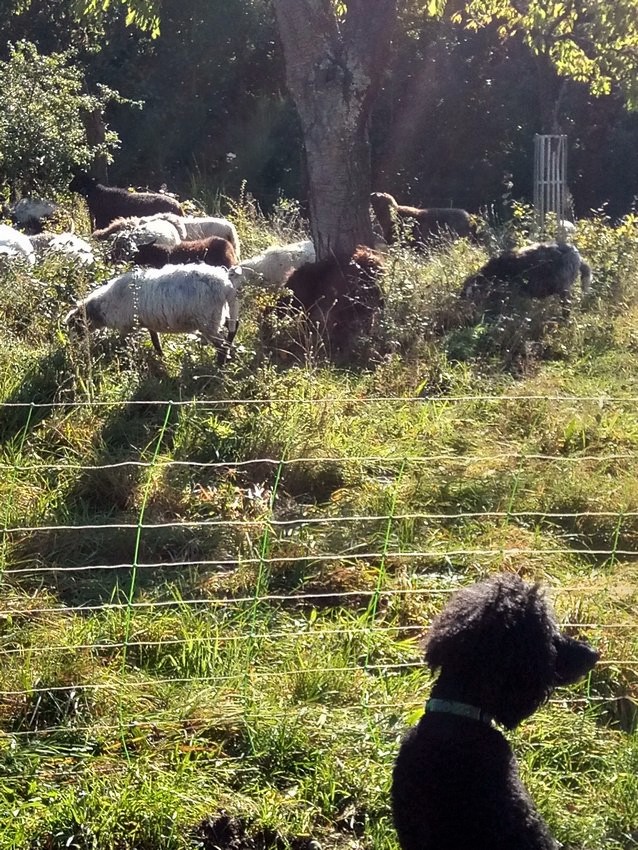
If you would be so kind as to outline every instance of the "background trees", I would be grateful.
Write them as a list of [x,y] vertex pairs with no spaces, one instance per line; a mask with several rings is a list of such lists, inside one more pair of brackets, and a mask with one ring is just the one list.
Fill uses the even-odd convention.
[[96,157],[110,158],[118,143],[118,135],[112,130],[106,131],[100,139],[92,144],[85,133],[85,122],[94,114],[101,114],[116,95],[105,87],[98,87],[93,95],[85,92],[82,72],[72,64],[72,57],[69,51],[42,56],[33,43],[22,41],[10,47],[8,59],[0,62],[0,88],[2,103],[0,111],[0,173],[4,182],[20,193],[47,193],[69,181],[73,166],[86,166]]
[[[635,102],[633,65],[637,0],[614,3],[585,0],[500,2],[501,15],[496,15],[489,2],[399,0],[387,59],[374,62],[376,97],[363,105],[369,116],[372,188],[393,192],[408,203],[464,205],[473,210],[499,202],[511,180],[513,197],[530,197],[532,136],[547,125],[542,110],[558,117],[559,127],[569,135],[570,183],[578,214],[608,201],[611,214],[626,212],[638,190],[638,118],[624,107]],[[303,123],[288,92],[284,57],[274,8],[289,11],[298,4],[255,0],[164,0],[160,10],[160,33],[157,37],[126,23],[126,8],[115,3],[99,16],[76,16],[74,0],[34,0],[29,4],[0,0],[6,38],[13,43],[27,36],[43,55],[77,46],[73,64],[83,94],[97,94],[100,82],[143,104],[141,111],[113,101],[106,109],[106,123],[122,140],[107,176],[110,181],[157,187],[164,181],[181,194],[238,195],[243,185],[267,208],[281,194],[309,202],[302,148]],[[332,16],[331,40],[344,44],[347,5],[312,2]],[[0,165],[0,183],[14,189],[15,173]],[[9,95],[0,89],[0,111],[6,111]],[[545,97],[537,68],[544,63]],[[356,20],[358,4],[350,3],[351,22]],[[322,93],[322,108],[333,111]],[[9,48],[3,48],[0,58],[9,59]],[[35,150],[30,163],[44,152]],[[54,179],[64,185],[63,172]]]

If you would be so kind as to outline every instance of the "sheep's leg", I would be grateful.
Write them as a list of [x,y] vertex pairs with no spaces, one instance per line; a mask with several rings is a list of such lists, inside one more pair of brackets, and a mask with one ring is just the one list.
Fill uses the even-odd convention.
[[217,351],[217,364],[222,367],[230,357],[230,347],[229,343],[212,332],[200,328],[200,332],[204,341],[205,342],[213,345]]
[[230,349],[225,343],[221,343],[217,348],[217,365],[222,368],[230,358]]
[[231,322],[227,318],[226,322],[227,334],[227,344],[230,346],[234,340],[238,329],[239,323],[238,319],[233,322],[234,327],[231,331]]
[[228,314],[225,322],[227,330],[227,342],[229,346],[232,344],[238,329],[239,323],[239,303],[237,293],[235,291],[228,299]]
[[150,337],[152,342],[153,346],[160,357],[164,356],[163,355],[163,350],[160,341],[159,334],[153,330],[149,330]]

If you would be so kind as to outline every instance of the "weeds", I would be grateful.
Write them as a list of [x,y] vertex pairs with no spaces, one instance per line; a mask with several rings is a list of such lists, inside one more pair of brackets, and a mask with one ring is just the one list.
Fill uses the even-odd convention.
[[[562,325],[550,305],[519,301],[500,316],[473,317],[457,296],[463,280],[485,261],[485,250],[462,241],[439,245],[425,256],[394,248],[385,260],[385,312],[376,332],[377,363],[364,370],[337,369],[316,359],[281,369],[263,346],[259,328],[271,295],[247,284],[241,333],[242,353],[220,374],[207,352],[180,338],[169,340],[163,365],[144,342],[124,346],[108,335],[81,343],[68,339],[59,319],[72,300],[109,272],[100,266],[91,274],[49,260],[30,270],[5,266],[0,273],[0,479],[3,591],[0,619],[0,844],[8,849],[185,850],[235,836],[239,847],[301,847],[313,836],[327,847],[395,847],[389,803],[390,772],[400,736],[421,712],[431,678],[421,664],[420,639],[451,589],[502,568],[549,584],[562,623],[593,640],[603,657],[589,681],[562,693],[514,734],[527,782],[560,840],[569,845],[629,850],[635,840],[638,677],[636,541],[638,536],[636,380],[636,236],[631,216],[616,227],[601,216],[577,225],[576,243],[594,269],[594,294]],[[246,193],[235,204],[219,198],[238,227],[246,255],[305,235],[297,206],[283,201],[267,220]],[[528,221],[523,217],[507,237],[522,241]]]

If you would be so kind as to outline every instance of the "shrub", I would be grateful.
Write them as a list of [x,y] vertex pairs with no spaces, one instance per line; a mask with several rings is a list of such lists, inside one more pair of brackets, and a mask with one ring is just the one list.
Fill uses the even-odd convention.
[[119,141],[116,132],[106,129],[102,143],[92,144],[88,141],[83,119],[90,115],[102,114],[108,102],[119,99],[117,93],[103,86],[98,87],[98,94],[86,94],[82,71],[71,64],[73,58],[70,51],[42,56],[35,45],[26,40],[10,46],[10,59],[0,62],[0,185],[16,194],[38,193],[47,195],[68,186],[73,167],[88,165],[96,156],[104,156],[110,162]]

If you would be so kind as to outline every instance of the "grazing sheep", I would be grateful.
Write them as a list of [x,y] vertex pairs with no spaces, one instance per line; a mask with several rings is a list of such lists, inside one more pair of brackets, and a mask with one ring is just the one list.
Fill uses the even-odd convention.
[[270,247],[263,252],[243,261],[241,265],[244,270],[250,270],[258,274],[264,284],[274,287],[282,286],[291,272],[306,263],[314,263],[316,254],[313,243],[309,239],[285,245]]
[[84,172],[77,172],[70,183],[69,189],[86,197],[93,229],[101,229],[106,227],[110,222],[119,217],[150,215],[161,212],[169,212],[182,216],[181,206],[177,200],[166,194],[150,192],[132,192],[124,188],[114,187],[107,187],[99,183],[96,178],[91,176]]
[[388,245],[396,243],[404,227],[412,241],[423,244],[431,237],[445,233],[459,237],[475,236],[475,230],[468,212],[458,208],[429,208],[423,209],[399,205],[391,194],[375,192],[370,195],[371,205],[381,227],[383,236]]
[[179,216],[169,213],[162,213],[150,216],[118,218],[113,221],[105,228],[92,232],[95,239],[104,239],[123,230],[129,231],[141,225],[161,219],[171,222],[178,231],[180,240],[185,241],[195,241],[213,236],[217,236],[226,239],[232,244],[238,262],[240,255],[240,243],[238,234],[234,224],[226,219],[209,217]]
[[587,294],[590,289],[592,277],[591,268],[581,257],[577,249],[567,243],[536,243],[521,249],[506,251],[491,259],[475,274],[465,280],[460,297],[471,299],[488,295],[501,285],[518,287],[524,293],[535,298],[544,298],[554,295],[560,295],[565,315],[569,313],[572,286],[580,274],[582,293]]
[[194,241],[184,241],[171,248],[160,246],[154,243],[140,245],[133,258],[135,263],[139,265],[160,268],[169,264],[183,264],[201,262],[211,266],[230,268],[237,262],[233,246],[229,241],[221,237],[212,236],[205,239]]
[[22,198],[11,206],[9,211],[11,219],[16,225],[26,232],[33,234],[41,232],[44,226],[44,222],[54,214],[58,208],[54,202],[43,199],[31,198]]
[[115,235],[124,230],[129,231],[133,230],[139,226],[160,220],[170,222],[177,231],[180,240],[186,239],[186,229],[184,225],[184,217],[173,213],[158,213],[150,216],[137,216],[119,217],[115,219],[105,228],[93,231],[92,236],[93,238],[101,241]]
[[214,236],[225,238],[232,244],[238,263],[241,255],[240,248],[240,241],[235,225],[227,219],[221,218],[210,217],[184,216],[183,223],[185,230],[185,234],[183,238],[186,241],[194,241]]
[[334,360],[344,362],[350,360],[358,343],[370,335],[378,314],[383,309],[383,297],[378,281],[383,268],[382,260],[377,253],[364,246],[358,246],[352,257],[342,258],[333,257],[314,263],[307,263],[291,273],[286,282],[290,295],[283,296],[273,309],[276,321],[290,315],[301,319],[301,326],[285,342],[293,353],[302,357],[306,354],[308,340],[317,337]]
[[402,850],[515,850],[557,850],[558,846],[521,781],[512,747],[495,723],[511,730],[545,703],[556,686],[570,685],[586,675],[598,661],[598,653],[587,643],[562,634],[539,586],[526,583],[515,574],[501,574],[458,591],[434,620],[426,639],[425,659],[431,670],[439,672],[420,722],[404,737],[394,766],[392,788],[394,822]]
[[85,240],[69,232],[59,234],[45,231],[28,237],[39,260],[50,254],[55,254],[68,256],[83,265],[89,265],[94,263],[95,259],[91,245]]
[[0,254],[14,259],[17,258],[25,260],[32,266],[36,260],[34,249],[28,236],[13,228],[4,224],[0,224]]
[[133,259],[140,247],[144,245],[155,245],[160,248],[172,249],[181,243],[180,230],[176,228],[172,221],[159,217],[144,220],[133,227],[120,229],[116,234],[111,245],[110,257],[113,262]]
[[[163,354],[158,333],[200,332],[205,341],[213,343],[220,350],[220,360],[224,361],[237,330],[239,305],[236,288],[241,281],[241,270],[237,268],[229,271],[200,264],[178,266],[166,266],[161,269],[134,269],[112,279],[92,292],[67,314],[65,322],[72,328],[81,330],[107,327],[127,334],[137,327],[146,327],[149,331],[153,345],[159,356]],[[220,335],[225,324],[228,329],[227,340],[223,340]]]

